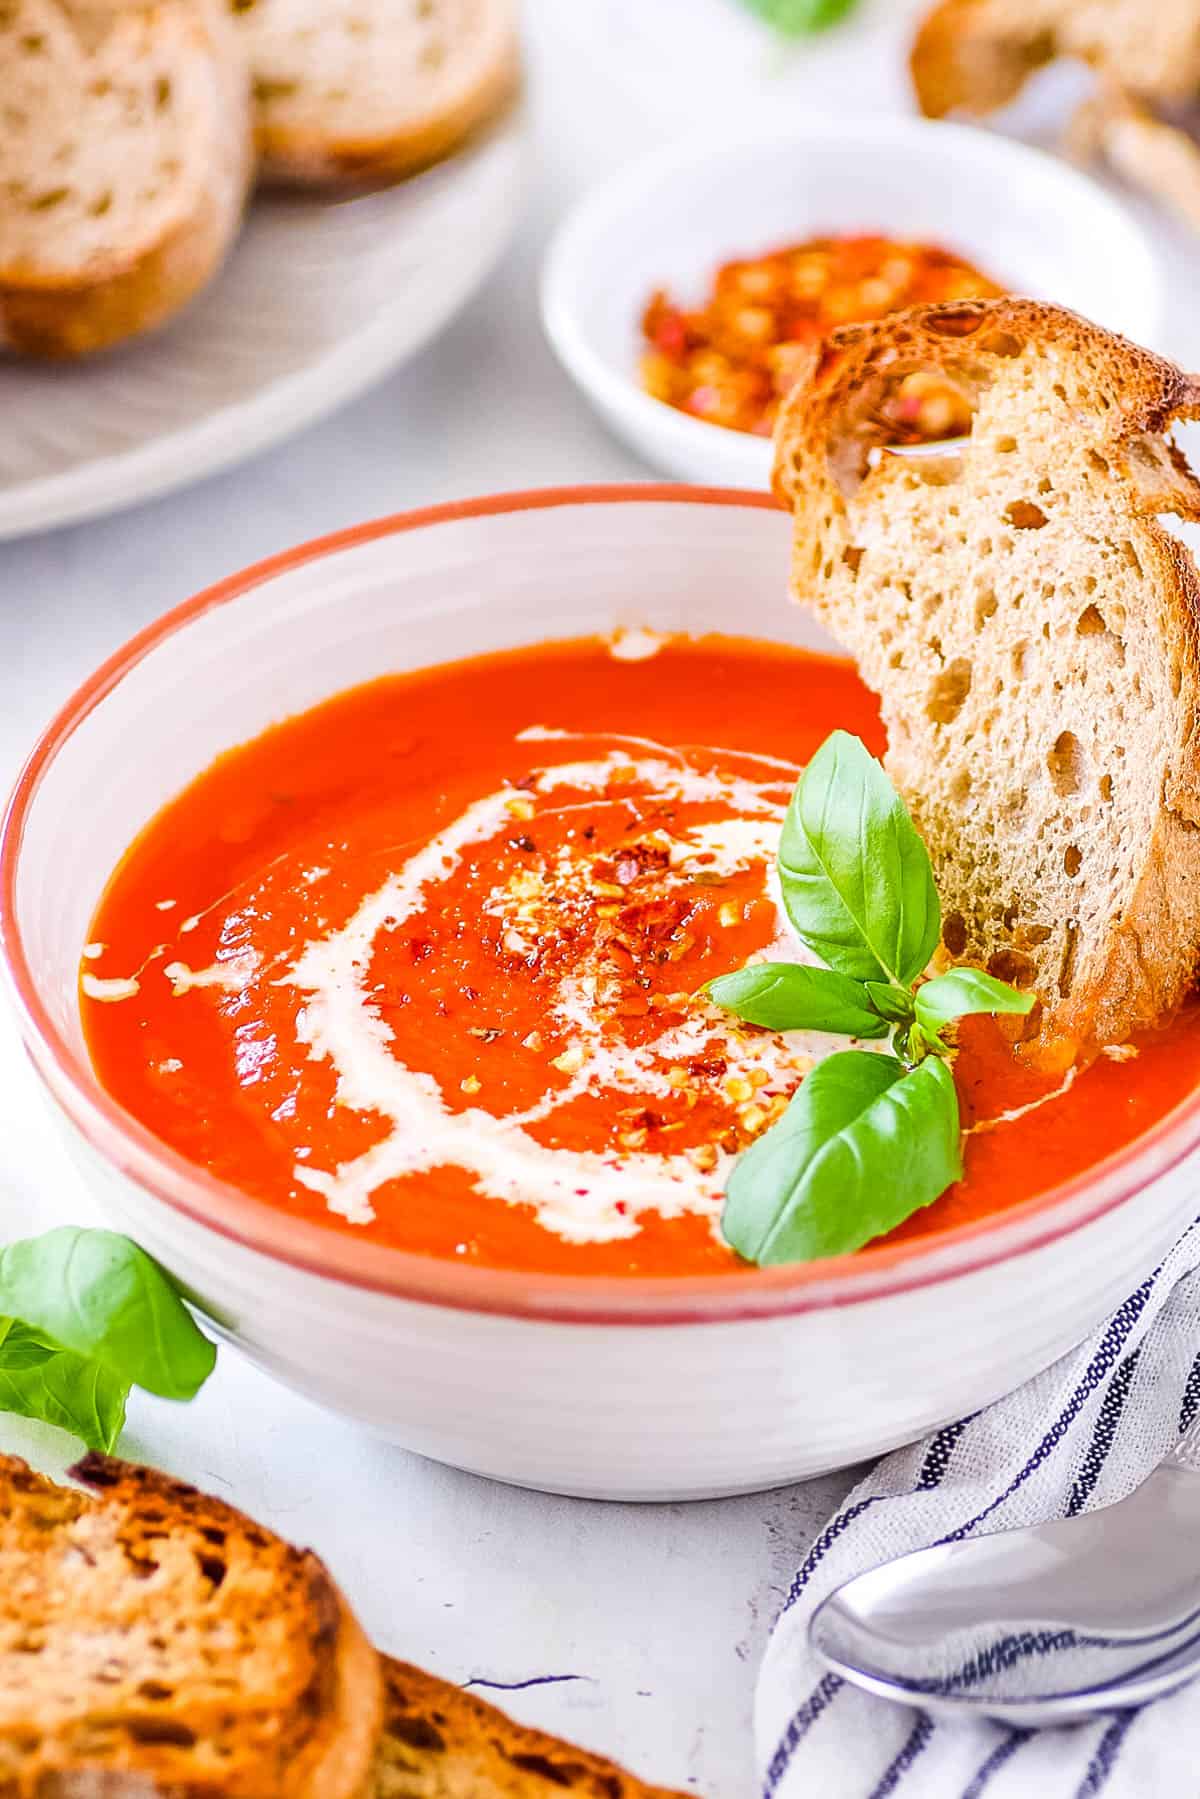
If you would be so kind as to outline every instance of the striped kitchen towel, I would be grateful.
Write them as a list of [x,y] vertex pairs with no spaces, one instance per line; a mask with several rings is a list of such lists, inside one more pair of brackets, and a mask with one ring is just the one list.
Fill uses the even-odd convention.
[[1141,1483],[1200,1413],[1200,1221],[1092,1338],[1008,1398],[880,1461],[815,1540],[793,1579],[762,1666],[756,1701],[756,1748],[763,1799],[1064,1799],[1180,1799],[1200,1793],[1200,1682],[1145,1708],[1062,1729],[1033,1731],[990,1723],[952,1724],[862,1693],[822,1667],[807,1648],[807,1625],[819,1601],[852,1575],[913,1549],[946,1540],[1068,1516],[1115,1502]]

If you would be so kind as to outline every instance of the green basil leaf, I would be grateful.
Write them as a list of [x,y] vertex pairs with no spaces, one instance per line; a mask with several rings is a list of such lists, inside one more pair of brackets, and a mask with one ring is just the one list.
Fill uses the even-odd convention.
[[832,970],[796,964],[764,963],[749,966],[708,983],[707,992],[714,1002],[747,1021],[776,1030],[813,1030],[872,1040],[887,1035],[888,1023],[871,1007],[862,984]]
[[931,1056],[910,1073],[894,1057],[851,1050],[828,1057],[807,1076],[780,1122],[738,1158],[729,1180],[722,1224],[724,1237],[745,1258],[764,1266],[805,1261],[851,1252],[938,1198],[962,1174],[959,1108],[953,1077],[946,1063]]
[[858,738],[837,730],[822,744],[796,787],[785,819],[779,855],[779,871],[785,908],[798,935],[825,964],[860,981],[886,981],[906,988],[926,967],[940,936],[940,908],[929,857],[904,804],[879,765]]
[[803,36],[826,29],[846,16],[854,7],[856,0],[744,0],[750,9],[758,14],[784,36]]
[[871,1004],[881,1017],[894,1024],[907,1025],[912,1021],[914,1014],[914,1001],[911,991],[880,982],[868,981],[864,985]]
[[50,1344],[102,1367],[108,1377],[171,1399],[191,1399],[210,1374],[215,1362],[215,1347],[198,1328],[168,1276],[134,1242],[113,1232],[65,1227],[0,1248],[0,1312],[23,1322]]
[[924,1031],[935,1036],[948,1024],[965,1014],[1027,1014],[1035,1002],[1035,994],[1022,992],[978,969],[963,966],[938,975],[917,989],[915,1000],[916,1019]]
[[111,1452],[124,1425],[129,1383],[99,1363],[45,1342],[40,1333],[20,1321],[8,1319],[0,1321],[6,1327],[0,1335],[0,1410],[54,1425],[80,1437],[90,1449]]

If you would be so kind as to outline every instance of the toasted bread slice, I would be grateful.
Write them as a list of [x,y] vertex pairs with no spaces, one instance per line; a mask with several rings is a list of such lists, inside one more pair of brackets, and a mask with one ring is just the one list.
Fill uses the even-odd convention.
[[519,64],[514,0],[344,0],[332,7],[323,0],[231,0],[235,23],[252,70],[261,171],[268,178],[302,184],[375,182],[398,179],[451,153],[474,130],[491,119],[516,90]]
[[496,1709],[460,1689],[402,1662],[384,1661],[386,1690],[384,1729],[375,1774],[373,1799],[552,1799],[563,1791],[592,1799],[683,1799],[682,1795],[645,1784],[606,1759],[516,1723]]
[[1074,56],[1111,72],[1129,91],[1171,99],[1183,99],[1200,90],[1200,7],[1187,0],[1035,0],[939,0],[919,27],[911,53],[911,69],[919,103],[926,115],[938,117],[959,109],[980,115],[1011,101],[1034,70],[1058,56]]
[[209,0],[5,0],[0,6],[0,64],[4,86],[0,133],[0,344],[46,356],[76,356],[110,346],[168,320],[208,282],[220,265],[239,228],[253,161],[248,82],[225,18]]
[[352,1799],[365,1793],[381,1718],[380,1664],[319,1560],[292,1548],[227,1506],[159,1473],[90,1454],[73,1472],[91,1494],[52,1485],[12,1457],[0,1457],[0,1792],[13,1799]]
[[[1003,300],[924,309],[836,332],[787,402],[776,433],[776,488],[795,513],[793,597],[815,610],[879,695],[890,741],[886,761],[930,849],[943,906],[945,952],[1037,991],[1028,1054],[1045,1067],[1062,1067],[1163,1018],[1184,998],[1200,958],[1200,585],[1192,558],[1155,515],[1200,519],[1200,485],[1165,435],[1174,419],[1200,414],[1200,384],[1163,360],[1065,311],[1031,301]],[[914,458],[886,454],[912,375],[952,380],[973,409],[973,430],[959,454]]]

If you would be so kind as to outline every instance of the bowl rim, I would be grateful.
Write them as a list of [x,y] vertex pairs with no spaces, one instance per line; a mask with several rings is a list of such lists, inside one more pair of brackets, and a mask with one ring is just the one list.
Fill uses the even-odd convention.
[[279,1264],[354,1289],[473,1312],[587,1324],[678,1325],[779,1317],[907,1293],[995,1265],[1061,1239],[1131,1199],[1200,1146],[1200,1089],[1132,1143],[1095,1167],[998,1215],[905,1242],[791,1267],[692,1277],[588,1277],[465,1266],[371,1243],[317,1223],[303,1222],[211,1175],[162,1143],[104,1091],[89,1064],[59,1030],[38,990],[17,916],[16,890],[26,820],[49,766],[77,728],[149,653],[195,620],[303,566],[384,538],[470,520],[560,507],[660,504],[780,511],[772,496],[748,491],[652,483],[621,483],[520,490],[411,510],[334,532],[259,561],[175,606],[130,638],[81,684],[40,734],[10,795],[0,830],[0,958],[27,1052],[58,1106],[92,1150],[173,1214]]
[[892,152],[935,142],[958,167],[965,162],[1007,165],[1014,179],[1052,181],[1078,201],[1085,196],[1097,216],[1107,214],[1106,232],[1133,311],[1140,314],[1137,340],[1156,348],[1165,315],[1162,264],[1146,231],[1119,197],[1076,166],[1042,148],[975,125],[899,114],[871,117],[812,112],[802,120],[771,118],[716,142],[710,133],[695,132],[641,156],[583,194],[557,227],[544,254],[538,288],[543,330],[556,356],[583,392],[649,442],[670,446],[672,453],[725,478],[768,483],[772,457],[771,440],[697,419],[651,396],[637,383],[635,366],[624,372],[614,369],[584,326],[571,297],[578,267],[651,184],[662,184],[747,151],[852,140]]

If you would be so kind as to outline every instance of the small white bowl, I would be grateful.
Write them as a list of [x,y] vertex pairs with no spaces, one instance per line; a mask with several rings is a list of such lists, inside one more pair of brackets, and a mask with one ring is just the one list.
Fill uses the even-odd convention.
[[761,1489],[871,1457],[996,1399],[1066,1352],[1138,1284],[1196,1212],[1200,1095],[1086,1175],[982,1221],[808,1265],[692,1278],[603,1278],[526,1274],[423,1257],[286,1216],[179,1156],[122,1109],[99,1083],[86,1051],[78,995],[79,958],[95,904],[116,861],[154,813],[226,748],[352,684],[474,652],[640,623],[665,631],[735,630],[829,650],[814,619],[785,601],[791,522],[765,495],[632,485],[493,496],[357,527],[274,558],[201,594],[150,626],[91,677],[46,730],[19,781],[0,839],[0,957],[20,1013],[24,1041],[86,1175],[111,1217],[184,1282],[228,1336],[281,1380],[404,1445],[439,1460],[524,1485],[595,1497],[662,1501]]
[[686,301],[699,301],[719,263],[820,234],[867,231],[938,243],[965,256],[1014,293],[1057,302],[1153,348],[1161,328],[1164,299],[1157,260],[1147,238],[1126,210],[1098,184],[1063,161],[989,131],[904,117],[865,119],[851,115],[772,124],[729,142],[708,134],[641,159],[585,198],[569,215],[550,246],[542,277],[544,330],[561,361],[609,425],[652,465],[693,481],[761,489],[769,483],[773,447],[768,440],[699,421],[647,395],[639,386],[640,315],[653,289],[662,287]]

